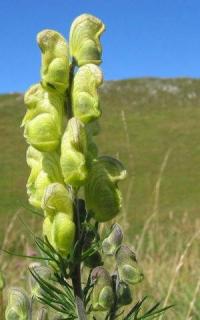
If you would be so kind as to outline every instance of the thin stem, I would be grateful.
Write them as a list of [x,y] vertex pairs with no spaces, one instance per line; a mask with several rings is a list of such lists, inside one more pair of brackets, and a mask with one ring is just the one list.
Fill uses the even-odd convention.
[[72,102],[72,94],[71,96],[72,88],[73,81],[75,66],[75,62],[73,59],[72,62],[70,66],[69,79],[69,86],[67,95],[66,104],[66,108],[68,120],[73,117]]
[[117,309],[117,301],[116,288],[117,284],[116,284],[118,280],[116,275],[113,275],[112,278],[112,284],[114,296],[114,300],[111,310],[109,320],[114,320],[116,315]]
[[74,262],[72,276],[71,274],[73,288],[76,301],[76,303],[78,315],[79,320],[86,320],[86,313],[84,304],[83,299],[83,293],[81,283],[81,264],[80,264],[82,252],[82,233],[80,219],[80,213],[81,211],[79,205],[80,203],[77,198],[75,198],[74,203],[74,221],[76,225],[76,233],[75,240],[77,243],[75,258]]
[[81,278],[80,263],[81,253],[82,249],[79,242],[80,242],[81,232],[80,218],[80,214],[79,207],[77,199],[75,199],[74,206],[74,220],[76,227],[76,231],[75,242],[79,241],[78,242],[76,253],[76,260],[78,261],[74,261],[75,264],[74,269],[72,275],[72,282],[74,290],[75,296],[78,296],[82,301],[83,297],[81,285]]
[[[86,314],[84,305],[83,300],[83,294],[81,284],[81,270],[80,265],[82,250],[82,246],[80,242],[82,233],[81,229],[80,216],[80,211],[78,199],[75,193],[74,199],[73,212],[74,218],[74,222],[76,226],[76,227],[75,243],[78,243],[76,251],[76,261],[74,261],[73,272],[72,270],[72,275],[71,275],[73,288],[76,301],[77,310],[78,314],[78,318],[81,320],[85,320],[86,318]],[[73,58],[70,68],[69,81],[68,95],[67,93],[66,106],[67,116],[68,120],[73,117],[72,100],[72,89],[74,74],[75,66],[75,62]]]

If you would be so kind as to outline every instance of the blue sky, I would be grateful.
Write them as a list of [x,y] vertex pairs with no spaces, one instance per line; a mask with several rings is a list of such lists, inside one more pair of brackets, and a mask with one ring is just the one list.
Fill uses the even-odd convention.
[[55,29],[68,38],[69,27],[74,18],[83,13],[91,13],[102,19],[107,29],[102,38],[103,48],[103,68],[105,79],[118,79],[149,76],[166,77],[178,77],[187,76],[200,78],[200,0],[194,0],[0,0],[0,92],[6,92],[25,91],[31,84],[39,81],[40,53],[35,40],[37,32],[45,28]]

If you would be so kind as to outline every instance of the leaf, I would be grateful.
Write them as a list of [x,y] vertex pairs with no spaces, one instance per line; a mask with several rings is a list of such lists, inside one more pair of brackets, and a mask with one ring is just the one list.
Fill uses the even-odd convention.
[[43,260],[52,261],[52,259],[44,257],[38,256],[32,256],[20,254],[15,253],[4,249],[0,249],[0,251],[1,251],[10,255],[24,258],[28,258],[38,260]]
[[137,302],[132,308],[129,312],[125,317],[124,320],[131,320],[134,319],[132,320],[136,319],[132,317],[137,313],[138,313],[143,303],[147,298],[147,296],[145,296],[142,300]]
[[[36,270],[30,270],[30,271],[32,275],[36,280],[44,291],[43,293],[42,291],[42,296],[37,298],[47,301],[46,302],[46,303],[50,300],[50,301],[61,305],[64,309],[65,310],[75,310],[75,306],[74,299],[73,295],[69,296],[69,291],[70,289],[68,287],[68,295],[65,291],[58,289],[58,287],[53,285],[47,280],[40,277],[35,271]],[[49,296],[49,300],[48,298]]]

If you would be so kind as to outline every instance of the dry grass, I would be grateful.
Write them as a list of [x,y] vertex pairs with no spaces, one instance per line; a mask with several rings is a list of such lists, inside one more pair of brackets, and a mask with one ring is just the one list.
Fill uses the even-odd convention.
[[[136,300],[145,295],[149,295],[151,300],[163,300],[163,305],[175,304],[174,308],[163,316],[158,320],[198,320],[200,312],[200,285],[199,270],[200,252],[199,248],[200,238],[200,219],[197,218],[192,220],[188,213],[184,212],[181,219],[170,212],[164,223],[161,217],[162,213],[159,204],[160,199],[159,197],[162,185],[165,181],[165,172],[171,153],[171,149],[168,149],[163,158],[153,192],[152,211],[143,228],[139,236],[130,236],[131,225],[127,223],[124,226],[126,240],[135,247],[139,258],[139,262],[143,268],[145,276],[144,282],[132,289]],[[26,254],[34,253],[31,238],[29,238],[27,231],[18,219],[24,212],[21,208],[12,218],[8,227],[7,227],[3,243],[3,247],[12,251],[19,252]],[[0,255],[0,265],[6,279],[7,288],[11,285],[26,286],[27,267],[30,262],[29,260],[5,255]],[[29,227],[34,230],[38,222],[36,216],[29,220]],[[128,223],[128,212],[126,218]]]

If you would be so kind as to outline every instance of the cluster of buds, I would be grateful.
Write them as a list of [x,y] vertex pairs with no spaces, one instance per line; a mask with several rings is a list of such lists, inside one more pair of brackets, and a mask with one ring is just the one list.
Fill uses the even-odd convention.
[[[101,62],[101,51],[100,36],[106,27],[98,18],[84,13],[74,21],[71,27],[69,45],[61,34],[53,30],[44,30],[38,34],[37,41],[42,53],[41,78],[40,83],[34,85],[25,93],[25,103],[27,107],[27,111],[22,123],[24,127],[24,136],[29,146],[27,152],[27,163],[31,169],[31,173],[27,183],[27,191],[30,203],[37,208],[41,208],[44,212],[43,235],[47,237],[51,245],[63,256],[67,256],[73,246],[76,228],[74,221],[73,210],[74,199],[81,186],[84,190],[86,209],[96,221],[101,222],[108,221],[117,215],[121,207],[121,194],[118,188],[118,182],[126,177],[126,171],[121,163],[116,159],[106,156],[99,156],[97,147],[93,140],[93,136],[99,132],[98,119],[101,115],[101,111],[98,90],[103,81],[102,72],[98,66]],[[67,121],[64,119],[67,112]]]
[[102,247],[103,254],[110,256],[114,256],[116,264],[116,269],[112,276],[103,266],[99,266],[92,270],[91,279],[94,285],[94,289],[92,295],[92,302],[93,310],[98,311],[109,311],[114,303],[119,308],[126,305],[130,304],[132,301],[132,295],[130,285],[134,285],[142,281],[143,277],[143,274],[141,269],[138,265],[135,254],[127,245],[123,244],[123,234],[121,229],[118,224],[114,224],[111,228],[110,234],[103,240]]

